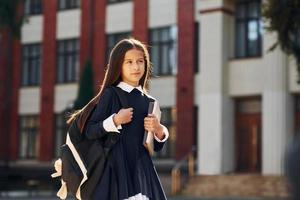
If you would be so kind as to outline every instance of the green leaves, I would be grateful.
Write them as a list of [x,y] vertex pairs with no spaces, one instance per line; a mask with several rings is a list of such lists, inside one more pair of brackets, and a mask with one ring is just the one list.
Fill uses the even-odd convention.
[[13,35],[19,38],[20,37],[20,33],[21,27],[23,23],[24,17],[23,15],[19,15],[22,13],[18,13],[18,4],[24,2],[24,0],[1,0],[0,3],[0,29],[7,27],[12,31]]
[[298,83],[300,83],[300,0],[268,0],[263,6],[263,15],[265,20],[269,22],[269,26],[265,30],[277,32],[277,38],[278,42],[271,46],[270,51],[274,50],[278,44],[283,51],[289,55],[293,55],[296,59],[297,63],[298,77]]
[[80,109],[86,105],[93,97],[94,96],[93,87],[93,79],[92,64],[90,60],[88,60],[85,64],[80,80],[78,94],[76,99],[74,103],[74,110],[76,110]]

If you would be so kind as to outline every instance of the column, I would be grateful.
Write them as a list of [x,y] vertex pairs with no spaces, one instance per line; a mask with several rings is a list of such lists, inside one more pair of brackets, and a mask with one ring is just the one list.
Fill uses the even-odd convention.
[[8,139],[10,129],[9,128],[9,124],[10,120],[9,117],[11,113],[11,96],[12,92],[11,88],[12,80],[11,66],[12,56],[12,48],[13,40],[11,30],[5,27],[0,33],[0,90],[0,139],[1,137],[0,144],[0,160],[6,160],[8,157],[8,145],[9,137]]
[[44,19],[42,50],[42,54],[41,77],[41,99],[40,128],[40,140],[39,159],[45,161],[50,161],[53,157],[54,136],[55,131],[54,126],[54,89],[56,73],[56,19],[57,1],[53,1],[43,0],[43,7]]
[[177,58],[178,62],[177,67],[178,68],[177,75],[176,93],[177,119],[176,149],[176,160],[180,159],[188,153],[191,149],[192,145],[196,143],[194,140],[195,129],[194,118],[194,87],[195,49],[194,32],[195,34],[194,25],[195,21],[194,16],[194,1],[178,0],[177,12],[178,34],[178,54]]
[[[11,94],[10,100],[11,98],[11,104],[10,115],[8,115],[9,119],[9,127],[10,125],[9,132],[9,139],[7,142],[9,145],[9,160],[13,160],[17,159],[18,155],[18,149],[19,139],[18,135],[19,119],[19,113],[18,115],[19,107],[19,94],[21,75],[21,70],[22,72],[21,66],[22,64],[21,59],[21,42],[19,38],[13,38],[12,43],[12,63],[11,68],[12,76],[11,74],[12,80],[12,85],[10,89],[11,90]],[[23,8],[23,3],[20,3],[17,7],[17,18],[22,15],[24,9]]]
[[94,91],[97,93],[99,90],[100,83],[101,84],[104,77],[105,71],[105,67],[106,39],[105,27],[106,17],[106,2],[108,1],[98,0],[94,0],[94,5],[93,7],[94,11],[94,15],[92,33],[93,42],[92,51],[92,59],[94,78]]
[[10,137],[9,146],[10,160],[14,160],[17,159],[18,155],[18,149],[19,139],[18,135],[19,119],[18,111],[19,107],[19,90],[21,74],[21,44],[20,40],[15,38],[13,42],[13,52],[12,73],[12,86],[11,91],[12,89],[11,105],[14,105],[11,107],[10,124]]
[[228,95],[228,62],[233,42],[230,38],[230,34],[232,26],[232,9],[226,8],[222,0],[209,4],[203,0],[200,10],[201,17],[200,50],[200,95],[199,119],[198,122],[199,126],[198,141],[198,174],[207,174],[212,175],[221,174],[232,170],[234,166],[234,126],[233,102]]
[[134,10],[133,29],[133,37],[143,42],[148,43],[148,4],[148,0],[134,0]]
[[80,37],[80,71],[82,71],[84,66],[87,61],[87,60],[92,58],[91,51],[92,53],[92,43],[93,45],[92,31],[93,7],[93,3],[92,5],[93,0],[83,0],[85,1],[81,1],[81,21],[80,26],[81,24]]
[[[293,115],[294,117],[293,108],[293,100],[291,94],[288,93],[288,81],[287,79],[288,75],[287,56],[278,48],[273,51],[274,52],[265,53],[264,58],[264,68],[265,78],[263,92],[263,112],[262,121],[263,125],[262,140],[262,170],[263,174],[282,174],[283,170],[283,158],[287,143],[293,132]],[[269,47],[276,41],[276,34],[267,33],[264,38],[264,52],[267,52]]]

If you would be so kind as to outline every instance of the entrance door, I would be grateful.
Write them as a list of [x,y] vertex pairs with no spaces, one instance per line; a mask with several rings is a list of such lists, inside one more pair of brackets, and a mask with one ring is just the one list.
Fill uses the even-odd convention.
[[261,113],[259,112],[260,104],[260,100],[248,100],[238,101],[238,107],[236,115],[236,172],[261,172]]

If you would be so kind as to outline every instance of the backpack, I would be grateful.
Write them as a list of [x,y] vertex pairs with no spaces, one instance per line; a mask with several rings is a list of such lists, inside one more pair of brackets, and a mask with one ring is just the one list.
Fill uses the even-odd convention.
[[[68,130],[66,138],[66,143],[61,146],[60,150],[60,157],[55,161],[54,166],[56,172],[52,174],[52,178],[61,177],[61,186],[56,195],[61,199],[66,199],[69,193],[70,194],[80,200],[84,200],[91,199],[95,188],[101,177],[110,151],[119,138],[119,134],[108,134],[103,138],[95,140],[88,140],[81,132],[77,125],[78,116],[71,124]],[[128,106],[127,100],[123,90],[116,87],[110,87],[118,98],[122,108],[127,108]]]

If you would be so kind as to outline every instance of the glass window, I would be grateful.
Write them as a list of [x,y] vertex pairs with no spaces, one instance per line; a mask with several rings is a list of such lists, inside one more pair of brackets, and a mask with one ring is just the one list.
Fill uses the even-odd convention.
[[20,116],[20,138],[19,153],[19,157],[23,159],[31,159],[36,158],[38,154],[39,140],[39,120],[38,116],[34,115],[36,116]]
[[40,80],[41,58],[41,45],[39,44],[27,44],[22,46],[22,65],[21,84],[23,86],[35,86],[40,84]]
[[24,3],[24,11],[25,15],[35,15],[42,14],[42,0],[25,0]]
[[262,33],[261,10],[261,0],[252,0],[254,1],[246,0],[240,0],[236,1],[235,24],[235,30],[236,34],[235,41],[235,54],[237,58],[244,57],[250,57],[261,56],[262,48],[262,36],[261,38]]
[[237,102],[237,112],[240,113],[261,113],[262,106],[261,104],[261,100],[259,99],[239,99]]
[[157,158],[174,158],[175,154],[176,136],[176,113],[176,109],[174,108],[161,108],[162,113],[161,118],[161,124],[162,124],[168,128],[169,132],[169,137],[164,146],[162,150],[158,152],[155,152],[154,157]]
[[118,3],[123,2],[130,1],[132,0],[107,0],[107,1],[109,4],[114,3]]
[[295,106],[294,110],[295,122],[294,121],[295,125],[295,132],[294,136],[299,136],[300,138],[300,97],[299,95],[295,95],[294,106]]
[[56,157],[60,156],[59,153],[60,148],[64,143],[65,145],[67,131],[68,127],[67,126],[66,120],[67,120],[64,113],[60,113],[55,115],[55,125],[56,129],[55,142],[55,153]]
[[66,39],[68,40],[64,40],[58,41],[57,52],[57,83],[67,83],[74,82],[78,80],[79,66],[79,40],[77,39]]
[[112,49],[115,45],[118,42],[123,39],[126,38],[130,37],[131,33],[129,32],[121,32],[117,33],[107,34],[107,46],[106,50],[107,48],[106,55],[106,60],[108,63],[110,53]]
[[155,76],[166,75],[175,75],[177,72],[177,27],[175,26],[170,26],[172,27],[157,28],[150,30],[150,52],[151,60],[153,64],[153,75]]
[[300,30],[298,30],[296,34],[295,43],[296,47],[298,47],[299,49],[300,45]]
[[[199,51],[200,43],[199,45],[200,39],[200,24],[199,22],[195,22],[195,26],[194,24],[195,30],[195,37],[194,35],[195,40],[193,41],[195,41],[194,45],[195,43],[194,49],[195,57],[194,55],[195,63],[194,72],[197,73],[199,72],[199,67],[200,69],[199,65],[200,61]],[[173,61],[176,58],[172,58]]]
[[249,6],[248,10],[249,8],[248,16],[250,17],[259,18],[260,16],[260,2],[256,1],[251,2],[250,0],[249,5]]
[[80,7],[80,0],[58,0],[58,9],[60,10],[64,10],[78,8]]

